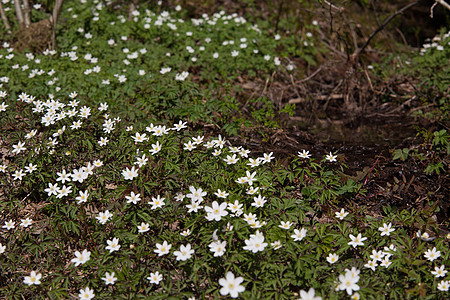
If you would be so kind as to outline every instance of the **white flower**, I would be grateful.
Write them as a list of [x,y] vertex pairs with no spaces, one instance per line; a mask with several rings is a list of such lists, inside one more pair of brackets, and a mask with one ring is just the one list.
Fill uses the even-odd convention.
[[46,189],[44,191],[48,193],[48,196],[55,195],[59,194],[58,193],[58,189],[59,190],[58,186],[55,182],[55,184],[49,183],[48,186],[50,186]]
[[157,271],[154,273],[150,273],[150,276],[146,279],[150,281],[150,283],[156,284],[160,284],[158,283],[163,280],[163,276]]
[[282,246],[281,241],[279,240],[272,242],[271,245],[274,250],[280,249]]
[[219,241],[214,241],[209,244],[210,250],[210,251],[214,253],[214,257],[222,256],[225,253],[226,249],[226,241],[221,241],[217,240]]
[[188,141],[188,143],[185,143],[184,146],[184,150],[192,151],[192,150],[196,148],[195,143],[191,142],[193,141]]
[[149,224],[147,223],[142,222],[141,225],[139,225],[137,226],[138,230],[139,233],[143,233],[149,231],[150,227],[149,229]]
[[383,250],[384,250],[384,255],[388,257],[392,256],[393,252],[395,252],[397,250],[394,244],[392,244],[388,247],[385,246]]
[[6,245],[2,245],[0,242],[0,254],[4,253],[6,249]]
[[238,200],[234,200],[236,201],[233,203],[228,203],[228,208],[232,213],[236,213],[238,211],[242,209],[243,204],[240,204]]
[[264,164],[269,162],[274,159],[276,158],[272,156],[273,154],[273,152],[271,152],[268,154],[264,153],[262,159],[261,157],[261,162]]
[[352,268],[352,271],[346,270],[346,274],[344,275],[340,275],[339,278],[340,283],[337,288],[340,290],[346,290],[346,291],[348,295],[352,295],[353,291],[357,291],[361,288],[356,284],[359,280],[359,270],[354,269],[356,270],[355,271],[354,273]]
[[119,239],[117,238],[113,238],[113,240],[107,240],[107,242],[108,246],[104,249],[109,250],[110,254],[111,253],[119,250],[121,246],[119,244]]
[[33,285],[37,285],[41,284],[40,280],[42,276],[42,274],[38,273],[35,272],[37,271],[31,271],[30,275],[24,277],[24,283],[30,286]]
[[137,204],[137,202],[141,201],[140,194],[135,194],[134,192],[130,192],[132,193],[128,196],[126,196],[124,197],[128,200],[127,201],[126,203],[130,203]]
[[258,229],[255,234],[251,234],[249,239],[248,239],[243,242],[247,245],[243,247],[244,250],[248,250],[253,252],[254,253],[261,251],[265,250],[264,249],[268,244],[264,242],[265,239],[262,233],[260,233]]
[[301,241],[305,236],[306,238],[307,230],[304,228],[300,229],[302,230],[295,229],[294,231],[294,235],[291,235],[291,236],[294,240],[295,241]]
[[109,139],[104,137],[101,137],[99,141],[98,142],[99,145],[101,146],[105,146],[109,141]]
[[132,179],[138,176],[138,173],[137,168],[136,170],[134,166],[130,169],[127,166],[126,170],[124,170],[123,169],[122,174],[125,180],[134,180]]
[[108,272],[106,272],[105,275],[105,277],[101,278],[101,279],[106,282],[104,283],[107,285],[114,285],[116,280],[118,279],[115,276],[115,272],[112,272],[111,274]]
[[381,236],[388,235],[386,236],[390,236],[390,233],[394,231],[395,231],[395,229],[390,227],[392,227],[392,225],[390,222],[388,225],[385,223],[383,223],[383,227],[379,227],[378,230],[381,231]]
[[220,294],[224,296],[228,295],[229,293],[232,298],[237,298],[239,293],[245,291],[245,287],[240,284],[244,281],[243,277],[235,277],[235,275],[231,272],[227,272],[225,278],[223,278],[219,279],[219,283],[222,287],[220,290]]
[[246,171],[246,182],[251,186],[252,186],[254,181],[257,181],[256,177],[255,179],[256,173],[256,172],[251,173],[248,171]]
[[330,162],[334,162],[338,160],[336,160],[337,156],[338,155],[334,155],[330,152],[328,155],[327,154],[325,159]]
[[33,221],[31,220],[33,219],[27,218],[26,219],[22,219],[21,222],[20,226],[25,227],[25,228],[31,225]]
[[191,201],[191,203],[185,206],[188,208],[188,213],[194,212],[197,213],[199,209],[201,209],[204,207],[202,206],[201,206],[199,202],[193,201]]
[[178,124],[174,124],[173,130],[180,131],[182,129],[187,128],[186,124],[188,123],[186,122],[184,122],[180,120]]
[[4,228],[8,230],[15,228],[15,222],[14,222],[11,220],[7,221],[5,221],[5,225],[2,226],[2,228]]
[[100,111],[106,111],[108,109],[108,105],[105,101],[104,103],[100,103],[100,105],[98,109]]
[[180,234],[180,235],[185,236],[185,237],[190,235],[191,234],[191,230],[189,229],[185,229],[187,230],[183,230]]
[[219,205],[218,201],[213,201],[212,205],[211,207],[205,206],[205,210],[207,213],[207,217],[206,215],[207,220],[212,221],[212,220],[219,221],[220,221],[222,217],[223,217],[229,214],[226,210],[227,204],[228,203],[224,202]]
[[421,238],[421,240],[426,241],[431,241],[435,239],[437,237],[430,237],[429,233],[427,232],[421,233],[420,229],[416,234],[417,237]]
[[330,253],[327,257],[326,259],[328,263],[329,262],[331,264],[333,264],[338,261],[339,257],[336,253]]
[[380,266],[385,266],[383,267],[388,268],[392,263],[393,262],[389,261],[389,256],[385,256],[381,261]]
[[293,224],[289,221],[286,222],[284,221],[279,222],[282,224],[278,225],[278,227],[279,227],[286,230],[290,229],[290,228],[292,225]]
[[227,155],[227,158],[225,159],[223,159],[228,165],[232,164],[236,164],[238,162],[239,158],[236,157],[236,154],[231,155],[233,156]]
[[169,67],[165,68],[163,68],[160,70],[160,74],[162,74],[162,75],[171,71],[171,68]]
[[132,136],[132,138],[135,142],[136,143],[140,143],[148,140],[147,135],[146,137],[146,133],[143,133],[142,135],[138,132],[136,132],[135,136]]
[[349,236],[351,240],[352,241],[347,244],[353,246],[355,249],[358,246],[362,246],[364,245],[363,241],[367,239],[367,237],[362,237],[361,233],[359,233],[356,238],[354,235],[350,234]]
[[162,256],[169,253],[169,249],[170,250],[172,246],[170,243],[169,245],[167,241],[165,241],[161,244],[157,243],[156,246],[157,249],[153,250],[154,252],[158,254],[158,256]]
[[151,147],[152,145],[152,149],[148,151],[152,154],[153,155],[154,155],[159,152],[162,148],[161,147],[161,143],[160,145],[159,141],[157,141],[156,144],[152,144]]
[[252,195],[258,192],[259,188],[260,187],[255,187],[251,186],[250,188],[246,189],[246,194],[251,195]]
[[20,170],[16,170],[12,176],[15,177],[12,179],[17,180],[22,180],[22,179],[25,175],[25,174],[21,168]]
[[22,151],[26,150],[25,146],[24,148],[25,142],[18,142],[18,144],[17,145],[13,145],[13,149],[12,151],[13,155],[14,153],[18,154]]
[[310,158],[311,154],[310,156],[309,151],[303,150],[302,152],[298,152],[298,157],[306,159]]
[[25,167],[25,172],[30,173],[31,173],[36,170],[37,170],[37,165],[33,165],[31,162],[29,165]]
[[179,81],[183,81],[188,77],[189,73],[185,71],[181,73],[177,73],[175,77],[175,80]]
[[381,251],[372,250],[372,254],[370,256],[371,259],[375,261],[380,261],[382,260],[384,256],[384,252],[380,250]]
[[176,260],[186,261],[187,260],[191,258],[195,251],[193,250],[195,249],[191,249],[191,244],[187,244],[186,246],[182,245],[181,244],[180,249],[179,251],[175,251],[174,254],[176,256]]
[[72,125],[69,127],[72,129],[77,129],[81,127],[82,123],[79,119],[78,121],[74,121]]
[[244,214],[244,220],[248,223],[255,222],[256,220],[257,219],[255,214],[250,213],[248,214]]
[[371,260],[367,262],[364,266],[373,270],[374,272],[376,269],[376,268],[378,265],[376,260]]
[[71,186],[67,187],[64,184],[62,188],[58,190],[58,195],[57,193],[56,198],[61,198],[67,196],[72,192],[72,188]]
[[165,198],[161,198],[158,194],[156,198],[152,197],[152,201],[148,202],[149,205],[152,205],[151,209],[153,210],[159,208],[160,208],[165,205],[165,201],[164,203]]
[[104,224],[108,221],[111,216],[112,218],[112,214],[107,210],[104,212],[100,212],[98,216],[95,218],[101,223],[99,224]]
[[441,291],[447,291],[449,290],[450,282],[447,280],[443,280],[438,284],[437,288]]
[[[26,139],[29,139],[36,135],[37,131],[38,130],[34,130],[30,131],[26,136],[25,135]],[[1,110],[1,104],[0,106],[0,112]]]
[[182,201],[185,197],[185,195],[183,193],[179,192],[174,198],[177,202]]
[[88,191],[79,191],[79,196],[74,199],[78,200],[78,204],[86,202],[89,196]]
[[440,257],[441,253],[439,250],[438,252],[435,246],[432,250],[427,250],[424,254],[425,258],[426,258],[430,261],[432,261]]
[[136,164],[140,167],[141,167],[147,164],[148,160],[148,159],[144,153],[142,156],[143,157],[137,157],[137,162],[134,163]]
[[263,207],[266,202],[267,202],[264,196],[262,198],[261,195],[256,196],[258,197],[254,197],[254,201],[251,205],[258,208],[259,207]]
[[441,267],[435,267],[435,271],[431,271],[431,272],[434,276],[438,278],[439,277],[445,277],[445,276],[448,271],[446,270],[445,269],[445,265],[441,265]]
[[77,266],[81,264],[83,264],[90,260],[90,258],[91,252],[85,249],[83,252],[76,251],[75,254],[76,257],[71,260],[71,262],[75,263],[75,266]]
[[88,287],[84,288],[86,289],[81,289],[80,288],[78,297],[79,295],[80,300],[89,300],[94,298],[95,297],[94,290],[93,290]]
[[2,111],[6,111],[6,108],[10,105],[5,104],[5,102],[2,102],[0,105],[0,113]]
[[224,198],[224,199],[228,197],[229,193],[225,192],[227,191],[221,191],[219,188],[216,193],[213,194],[220,198]]
[[203,143],[204,137],[205,136],[200,136],[192,138],[193,142],[195,145],[199,145],[199,144]]
[[246,164],[252,168],[256,167],[260,165],[260,159],[256,158],[258,159],[249,158],[249,163]]
[[207,192],[205,192],[201,189],[203,188],[194,189],[196,188],[194,186],[190,186],[189,189],[191,193],[187,194],[186,197],[191,199],[192,201],[196,201],[200,203],[203,201],[203,196],[206,196],[207,194]]
[[321,300],[323,299],[319,296],[315,296],[315,292],[314,288],[310,288],[308,292],[307,292],[303,290],[300,291],[300,296],[299,300]]

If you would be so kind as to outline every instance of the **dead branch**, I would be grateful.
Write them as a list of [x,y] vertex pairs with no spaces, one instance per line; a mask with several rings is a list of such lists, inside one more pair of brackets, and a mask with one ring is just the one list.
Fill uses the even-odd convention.
[[443,0],[434,0],[446,8],[450,10],[450,5]]
[[390,16],[373,32],[372,33],[363,45],[363,46],[355,50],[355,52],[353,55],[355,58],[355,60],[358,60],[360,55],[365,49],[376,35],[377,34],[386,27],[386,25],[394,19],[397,15],[401,14],[405,11],[413,6],[417,5],[420,1],[420,0],[411,3],[405,6]]
[[433,18],[433,12],[434,8],[438,5],[436,4],[440,4],[446,8],[450,10],[450,5],[443,0],[435,0],[435,2],[430,9],[430,17]]
[[11,27],[6,16],[3,6],[2,2],[0,0],[0,15],[2,19],[4,25],[7,30],[10,31]]
[[309,76],[308,77],[303,79],[297,82],[299,83],[303,83],[311,79],[315,76],[322,70],[323,66],[321,66]]
[[341,12],[345,10],[343,7],[338,7],[326,0],[324,0],[324,3],[328,5],[330,8],[335,10],[339,12]]

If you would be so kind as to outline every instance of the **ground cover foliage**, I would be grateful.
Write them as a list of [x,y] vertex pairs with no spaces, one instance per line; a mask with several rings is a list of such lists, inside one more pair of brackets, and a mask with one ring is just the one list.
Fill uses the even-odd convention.
[[[321,32],[317,22],[310,21],[301,41],[288,34],[281,34],[268,30],[266,22],[249,21],[240,15],[221,11],[192,18],[183,7],[139,6],[128,12],[128,5],[114,7],[103,1],[75,1],[64,4],[56,50],[42,49],[15,50],[13,41],[3,41],[0,51],[0,148],[2,159],[0,166],[0,297],[8,299],[93,299],[212,299],[228,297],[250,299],[445,299],[448,293],[449,236],[435,216],[443,207],[442,200],[428,197],[420,208],[404,209],[389,205],[382,206],[382,214],[375,216],[351,207],[354,199],[366,199],[369,170],[362,171],[359,177],[346,175],[346,156],[330,148],[325,154],[300,149],[282,157],[270,151],[254,151],[230,138],[242,130],[242,124],[256,128],[281,126],[274,116],[281,113],[293,114],[293,104],[275,105],[264,93],[256,93],[248,102],[253,104],[248,115],[242,112],[242,105],[237,98],[247,86],[235,83],[250,79],[256,85],[268,74],[290,78],[297,75],[299,64],[314,65],[326,51],[312,32]],[[449,36],[443,31],[433,43],[414,53],[416,63],[403,72],[434,74],[423,89],[436,96],[441,120],[446,116],[445,66],[438,68],[449,55]],[[447,130],[422,131],[424,142],[421,147],[393,150],[393,161],[420,161],[423,176],[446,176],[449,147]],[[372,76],[391,76],[386,66],[374,64]],[[35,5],[35,22],[44,19],[43,6]],[[4,0],[7,16],[13,16],[13,4]]]

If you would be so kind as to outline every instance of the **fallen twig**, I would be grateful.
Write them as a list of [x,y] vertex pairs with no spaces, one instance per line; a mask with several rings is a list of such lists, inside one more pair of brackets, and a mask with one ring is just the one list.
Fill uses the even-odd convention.
[[323,66],[321,66],[309,76],[297,82],[298,83],[303,83],[310,80],[311,79],[316,75],[322,70]]

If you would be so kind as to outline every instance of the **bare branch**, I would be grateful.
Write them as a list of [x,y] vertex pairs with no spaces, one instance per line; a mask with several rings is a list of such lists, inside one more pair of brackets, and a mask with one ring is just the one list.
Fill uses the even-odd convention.
[[23,8],[24,18],[24,23],[26,27],[30,26],[31,25],[30,8],[29,1],[27,0],[23,0],[23,4],[24,10]]
[[375,37],[375,35],[385,28],[386,25],[394,18],[398,15],[401,14],[408,9],[417,4],[421,1],[417,0],[405,6],[390,16],[373,32],[372,33],[366,41],[361,48],[357,49],[356,53],[356,57],[360,57],[359,56],[365,49],[369,44],[371,40]]
[[24,27],[24,19],[23,12],[21,6],[20,0],[14,0],[14,3],[16,15],[18,21],[21,28]]
[[438,3],[445,7],[446,8],[450,10],[450,5],[443,0],[435,0],[435,2],[430,9],[430,17],[433,18],[433,11],[435,7],[436,7]]
[[328,1],[326,0],[324,0],[324,3],[328,5],[329,7],[330,5],[330,8],[335,10],[339,12],[341,12],[345,10],[343,7],[340,7],[336,6]]
[[51,45],[53,51],[56,47],[56,26],[58,19],[62,6],[64,0],[55,0],[55,5],[53,9],[52,17],[51,18],[52,30]]
[[5,27],[8,31],[12,28],[11,27],[6,16],[3,6],[2,2],[0,0],[0,15],[2,19],[3,23]]
[[450,5],[443,0],[434,0],[446,8],[450,10]]

